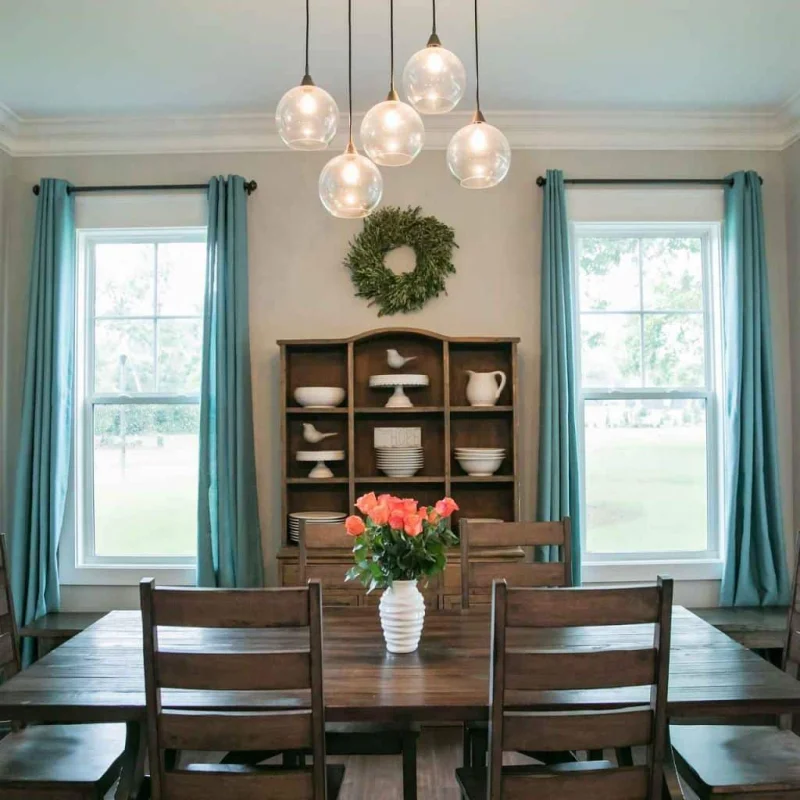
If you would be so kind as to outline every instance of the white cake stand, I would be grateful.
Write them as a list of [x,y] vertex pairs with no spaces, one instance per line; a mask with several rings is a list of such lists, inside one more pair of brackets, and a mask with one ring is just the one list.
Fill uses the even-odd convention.
[[311,470],[308,477],[314,479],[325,479],[334,477],[332,471],[327,467],[325,462],[336,462],[343,461],[345,457],[345,453],[341,450],[335,451],[334,450],[326,451],[321,450],[319,451],[297,451],[296,456],[296,462],[316,462],[316,465]]
[[420,374],[395,374],[393,375],[374,375],[369,378],[369,387],[374,388],[393,388],[394,392],[389,398],[384,407],[391,408],[409,408],[414,406],[403,390],[405,389],[429,387],[429,376]]

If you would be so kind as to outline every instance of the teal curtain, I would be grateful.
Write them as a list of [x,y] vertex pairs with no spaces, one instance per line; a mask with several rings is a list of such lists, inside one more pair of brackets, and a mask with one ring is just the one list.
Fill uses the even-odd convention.
[[[73,201],[65,181],[45,178],[40,181],[40,191],[37,201],[33,254],[30,269],[21,433],[13,501],[12,535],[10,539],[11,583],[19,625],[24,625],[49,612],[58,609],[60,600],[57,551],[63,526],[70,467],[72,438],[75,308],[75,234]],[[31,640],[23,641],[23,663],[29,663],[32,657]]]
[[[581,582],[581,535],[577,410],[577,384],[574,333],[574,297],[563,173],[558,170],[548,170],[543,195],[542,253],[541,264],[541,376],[537,519],[541,521],[557,521],[567,516],[571,518],[572,540],[572,581],[577,587]],[[545,560],[558,558],[554,548],[542,548],[539,556]]]
[[247,196],[243,177],[230,175],[227,180],[220,176],[210,180],[208,188],[208,236],[202,364],[198,517],[198,585],[214,587],[258,587],[263,585],[262,549],[258,510],[253,428],[248,308]]
[[727,552],[721,591],[721,604],[731,606],[787,605],[790,594],[783,529],[780,478],[779,474],[768,280],[760,177],[754,172],[738,172],[732,176],[732,185],[725,190],[725,214],[723,238],[723,296],[725,375],[726,473],[726,520]]

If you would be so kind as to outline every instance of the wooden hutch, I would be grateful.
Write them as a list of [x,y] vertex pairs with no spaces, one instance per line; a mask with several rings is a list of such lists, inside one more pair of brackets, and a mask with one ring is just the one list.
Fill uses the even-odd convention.
[[[298,511],[336,511],[354,513],[355,498],[368,491],[414,497],[422,504],[430,504],[448,494],[461,506],[453,521],[456,531],[459,517],[492,518],[510,521],[519,519],[519,475],[517,338],[482,338],[448,337],[422,330],[393,328],[373,330],[347,339],[279,340],[281,363],[281,470],[282,544],[278,556],[282,586],[297,582],[297,547],[288,536],[288,513]],[[412,478],[389,478],[378,472],[373,444],[375,427],[420,427],[425,466]],[[399,372],[426,374],[430,381],[427,387],[408,390],[413,408],[386,408],[389,391],[369,387],[369,376],[394,372],[387,365],[387,350],[391,348],[417,359]],[[506,447],[506,458],[497,473],[486,478],[466,475],[453,456],[454,447]],[[494,407],[472,407],[466,400],[467,370],[482,372],[503,370],[508,382]],[[424,592],[430,607],[451,608],[460,606],[460,568],[458,551],[453,549],[441,584]],[[347,394],[341,406],[324,409],[299,407],[294,398],[295,388],[311,386],[343,387]],[[333,478],[308,478],[309,464],[294,461],[297,450],[344,449],[345,461],[329,463]],[[354,582],[352,592],[325,593],[327,604],[362,605],[377,603],[378,593],[367,596],[363,588]],[[321,430],[340,434],[315,446],[303,440],[303,422],[311,422]],[[494,550],[480,553],[480,560],[519,559],[520,551]],[[346,570],[352,561],[331,555]]]

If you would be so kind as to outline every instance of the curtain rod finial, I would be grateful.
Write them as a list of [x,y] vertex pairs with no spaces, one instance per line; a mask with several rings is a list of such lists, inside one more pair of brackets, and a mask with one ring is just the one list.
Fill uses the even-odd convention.
[[35,184],[32,189],[34,195],[37,196],[40,194],[41,188],[39,184]]
[[245,183],[245,189],[248,195],[250,195],[255,192],[258,187],[256,180],[252,180]]
[[546,185],[546,178],[542,176],[538,176],[536,180],[536,184],[538,187],[542,187]]

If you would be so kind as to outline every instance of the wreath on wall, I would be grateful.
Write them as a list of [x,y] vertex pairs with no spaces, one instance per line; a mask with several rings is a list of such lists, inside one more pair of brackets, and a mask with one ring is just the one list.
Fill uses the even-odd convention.
[[[379,306],[378,316],[407,313],[421,309],[426,302],[445,291],[445,277],[456,272],[452,259],[453,248],[458,247],[454,238],[454,230],[432,216],[421,216],[421,207],[402,209],[395,207],[384,207],[366,218],[362,232],[352,241],[345,263],[357,291],[355,296],[367,298],[370,304]],[[390,251],[402,246],[410,246],[416,254],[416,267],[408,272],[397,274],[386,266],[385,257]]]

